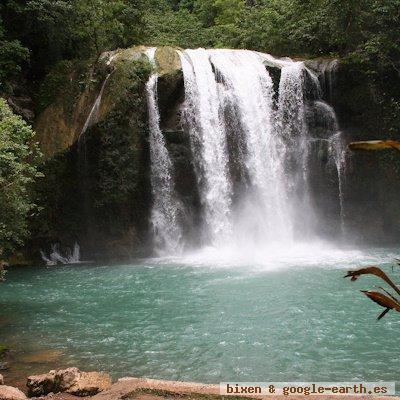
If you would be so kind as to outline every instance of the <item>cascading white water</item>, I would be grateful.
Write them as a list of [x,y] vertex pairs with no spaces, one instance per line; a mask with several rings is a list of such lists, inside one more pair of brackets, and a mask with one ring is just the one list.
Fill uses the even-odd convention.
[[[235,237],[240,243],[252,241],[259,244],[274,241],[286,241],[291,239],[292,228],[290,219],[288,215],[287,194],[284,169],[285,146],[277,132],[274,118],[273,89],[273,83],[263,63],[263,59],[256,53],[249,51],[209,50],[211,63],[222,80],[221,89],[238,114],[230,117],[237,119],[243,133],[244,155],[244,166],[250,181],[245,193],[238,193],[240,199],[235,209],[234,221]],[[229,132],[231,136],[238,132]]]
[[90,127],[96,123],[97,123],[99,115],[100,107],[103,94],[105,87],[112,73],[109,73],[106,77],[102,85],[99,93],[96,99],[86,120],[78,138],[78,140],[82,137],[89,127]]
[[340,225],[342,237],[346,235],[346,231],[344,209],[344,196],[343,189],[346,170],[346,147],[343,138],[342,132],[338,130],[329,140],[329,151],[330,157],[334,164],[336,168],[338,179],[339,202],[340,204]]
[[305,114],[305,98],[304,100],[305,87],[304,80],[305,68],[303,62],[295,62],[282,68],[279,88],[278,101],[277,120],[279,132],[286,144],[287,168],[286,174],[290,188],[290,210],[292,222],[297,228],[301,226],[301,236],[304,240],[307,236],[313,236],[315,232],[316,219],[310,194],[308,169],[309,153],[309,140]]
[[46,264],[48,266],[54,266],[58,264],[65,264],[63,265],[72,264],[79,264],[84,262],[80,260],[80,246],[75,242],[73,250],[67,249],[65,256],[61,252],[58,244],[53,244],[51,247],[51,251],[48,258],[44,252],[45,251],[40,251],[42,259]]
[[222,120],[220,99],[214,73],[209,59],[210,55],[205,49],[188,50],[183,53],[179,52],[184,76],[186,105],[185,114],[186,122],[189,128],[192,150],[195,160],[198,179],[201,190],[201,199],[204,209],[204,223],[203,234],[207,240],[214,244],[223,243],[231,237],[231,198],[232,192],[231,183],[228,173],[228,155],[225,129]]
[[333,98],[333,94],[336,81],[336,74],[339,64],[338,60],[336,59],[335,59],[329,62],[328,62],[323,65],[322,74],[323,88],[326,95],[327,99],[331,102]]
[[346,159],[346,148],[342,133],[340,130],[335,111],[334,111],[333,107],[322,101],[316,101],[323,109],[325,113],[325,118],[329,121],[327,125],[328,125],[332,133],[329,138],[329,146],[328,150],[329,154],[330,162],[334,164],[337,172],[338,186],[340,210],[340,227],[342,235],[345,235],[344,204],[344,198],[343,187],[345,175]]
[[[194,168],[201,202],[201,226],[199,232],[206,249],[214,249],[240,258],[242,254],[260,254],[263,258],[270,253],[278,254],[288,245],[297,249],[297,242],[311,242],[319,239],[310,180],[311,142],[315,140],[329,140],[329,154],[338,169],[340,201],[342,207],[342,192],[343,144],[334,111],[322,98],[322,90],[316,75],[306,68],[303,62],[294,62],[288,59],[279,60],[265,54],[244,50],[198,50],[177,51],[180,57],[184,79],[185,99],[183,117],[184,127],[189,135]],[[166,230],[166,220],[169,229],[174,226],[179,202],[177,196],[172,195],[171,163],[159,125],[156,88],[157,78],[153,74],[148,83],[149,114],[151,131],[152,179],[156,176],[164,182],[164,186],[152,181],[164,201],[152,210],[155,221]],[[307,111],[310,103],[320,110],[327,125],[324,138],[312,138],[309,129]],[[272,79],[269,68],[274,68],[273,74],[280,70],[279,88],[275,90],[277,82]]]
[[[156,252],[160,253],[175,254],[180,252],[182,247],[182,230],[179,221],[179,215],[181,206],[175,193],[172,175],[172,163],[168,152],[163,134],[160,128],[160,117],[158,105],[157,87],[158,75],[154,72],[150,77],[146,85],[148,106],[149,122],[149,136],[151,168],[151,182],[153,201],[151,213],[151,222],[153,229]],[[156,48],[151,48],[146,53],[151,63],[154,63],[154,59]]]

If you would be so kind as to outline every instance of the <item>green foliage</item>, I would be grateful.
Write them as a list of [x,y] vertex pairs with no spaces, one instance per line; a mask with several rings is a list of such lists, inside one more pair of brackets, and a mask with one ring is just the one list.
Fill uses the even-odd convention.
[[21,65],[29,60],[29,52],[27,48],[23,47],[18,40],[6,40],[4,36],[4,30],[1,16],[0,19],[0,92],[6,93],[11,91],[9,84],[10,80],[17,78],[21,71]]
[[0,10],[4,23],[4,29],[7,37],[19,40],[23,46],[28,48],[32,52],[30,71],[33,76],[41,78],[49,72],[52,66],[62,60],[83,57],[97,56],[103,51],[132,45],[141,42],[144,26],[142,20],[143,0],[3,0]]
[[30,198],[30,185],[39,175],[37,171],[36,164],[38,160],[39,152],[35,143],[33,143],[34,133],[30,126],[25,123],[20,117],[12,113],[4,99],[0,99],[0,256],[8,256],[16,246],[21,245],[28,234],[27,225],[27,218],[33,211],[35,207]]
[[75,5],[74,10],[76,14],[76,22],[75,33],[82,42],[87,44],[89,50],[95,51],[98,55],[106,49],[131,45],[138,42],[141,37],[141,21],[140,2],[133,0],[116,0],[112,1],[106,0],[75,0]]
[[176,46],[184,48],[193,47],[191,48],[212,46],[213,42],[211,34],[208,30],[204,29],[201,23],[194,14],[185,9],[181,9],[175,13],[171,10],[151,12],[146,15],[147,37],[147,42],[153,45],[163,45]]
[[27,61],[29,57],[28,50],[21,45],[19,41],[16,40],[12,41],[8,41],[0,40],[0,92],[10,92],[11,90],[7,83],[11,80],[17,78],[21,70],[21,64]]
[[90,73],[90,67],[89,65],[92,60],[65,60],[58,63],[46,76],[40,86],[38,91],[35,96],[36,110],[38,114],[48,106],[56,101],[56,99],[61,99],[65,105],[64,109],[72,112],[75,101],[88,85],[99,83]]

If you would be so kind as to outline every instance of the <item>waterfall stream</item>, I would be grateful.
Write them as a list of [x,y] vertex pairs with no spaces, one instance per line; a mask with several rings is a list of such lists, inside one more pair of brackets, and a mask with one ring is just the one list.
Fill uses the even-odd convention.
[[106,77],[102,85],[99,93],[94,103],[86,120],[78,138],[78,141],[87,130],[89,128],[96,123],[97,123],[99,115],[100,107],[103,94],[106,85],[112,73],[109,73]]
[[[158,253],[176,254],[180,252],[181,246],[182,232],[179,221],[179,216],[181,205],[175,193],[172,175],[172,165],[163,134],[160,128],[160,116],[158,106],[158,102],[157,87],[158,77],[157,73],[153,73],[150,77],[146,85],[148,106],[149,124],[150,159],[151,163],[151,183],[153,200],[153,204],[151,212],[151,222],[154,236],[155,248]],[[155,64],[154,58],[156,49],[151,47],[146,53],[151,63]]]
[[53,244],[51,247],[51,251],[48,257],[42,249],[40,252],[43,261],[45,262],[47,266],[54,266],[58,264],[65,264],[63,265],[72,264],[79,264],[83,262],[80,258],[80,246],[75,242],[73,250],[67,249],[65,255],[63,255],[58,244]]
[[218,242],[222,243],[231,237],[231,222],[230,218],[231,208],[231,185],[228,173],[228,157],[226,135],[222,121],[220,98],[216,80],[209,58],[209,53],[205,50],[187,50],[184,54],[180,53],[184,77],[186,105],[185,114],[186,122],[188,126],[192,149],[195,160],[199,184],[201,188],[201,198],[204,208],[204,222],[203,235],[214,244]]
[[292,224],[297,227],[301,227],[301,234],[303,239],[308,236],[312,236],[315,232],[315,218],[310,189],[308,171],[309,149],[309,136],[305,116],[305,85],[304,78],[305,68],[303,62],[294,62],[282,68],[281,77],[279,87],[277,113],[278,129],[277,134],[282,136],[285,143],[288,165],[286,165],[286,174],[287,184],[290,188],[290,209]]
[[[285,145],[276,131],[273,98],[273,83],[260,57],[256,53],[248,51],[210,50],[210,59],[222,81],[220,85],[236,112],[228,118],[235,118],[242,132],[242,142],[244,157],[244,175],[248,177],[248,184],[243,193],[238,193],[239,200],[235,208],[234,223],[235,237],[238,242],[251,240],[256,243],[274,240],[290,240],[292,227],[287,212],[288,208],[287,201],[288,194],[284,174]],[[229,131],[229,135],[238,135],[236,131]],[[223,97],[219,100],[223,104]]]
[[318,79],[313,78],[313,83],[316,88],[316,99],[313,103],[313,105],[320,115],[328,142],[328,163],[334,166],[337,175],[339,204],[340,208],[340,234],[344,237],[346,233],[345,225],[344,200],[344,185],[346,162],[346,148],[345,143],[334,108],[322,99],[324,94],[331,99],[332,98],[334,78],[334,70],[337,66],[336,59],[325,67],[322,72],[322,76],[323,80],[329,82],[324,84],[325,90],[322,89]]

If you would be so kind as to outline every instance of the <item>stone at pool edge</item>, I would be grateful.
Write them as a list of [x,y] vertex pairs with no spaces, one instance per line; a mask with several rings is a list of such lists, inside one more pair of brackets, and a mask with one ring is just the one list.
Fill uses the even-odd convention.
[[26,396],[23,392],[18,389],[14,387],[4,385],[0,385],[0,400],[27,400]]
[[37,397],[46,395],[51,392],[56,393],[63,392],[78,396],[89,396],[94,395],[111,387],[111,379],[108,374],[96,372],[83,372],[74,367],[56,371],[53,370],[46,374],[29,376],[27,380],[28,394],[31,397]]
[[8,370],[9,366],[8,368],[8,363],[6,362],[0,362],[0,371],[3,371]]

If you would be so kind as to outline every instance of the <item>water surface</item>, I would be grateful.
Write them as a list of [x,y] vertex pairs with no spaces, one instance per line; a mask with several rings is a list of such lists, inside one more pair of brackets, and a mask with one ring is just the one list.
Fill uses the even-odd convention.
[[[400,330],[400,315],[393,312],[377,323],[376,316],[383,310],[358,291],[371,288],[379,282],[373,278],[363,277],[355,283],[342,279],[345,270],[370,263],[379,263],[396,278],[396,272],[392,273],[390,261],[397,253],[392,250],[375,250],[370,252],[348,251],[333,253],[332,259],[319,260],[312,253],[300,255],[297,260],[289,255],[263,265],[212,261],[213,252],[189,256],[184,259],[165,259],[143,260],[131,265],[85,265],[19,268],[9,271],[6,282],[0,286],[0,303],[2,319],[0,341],[26,355],[45,350],[60,350],[62,357],[53,363],[59,366],[75,365],[82,369],[106,370],[116,377],[131,375],[167,379],[197,381],[214,383],[225,380],[254,381],[302,381],[397,380],[400,372],[399,334]],[[38,366],[31,363],[30,370],[37,372]]]

